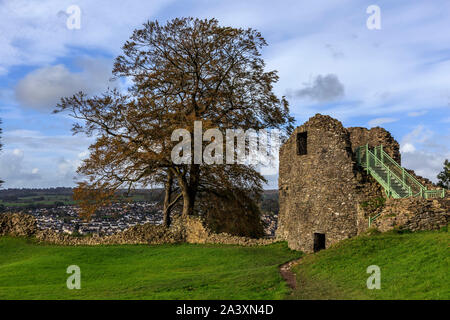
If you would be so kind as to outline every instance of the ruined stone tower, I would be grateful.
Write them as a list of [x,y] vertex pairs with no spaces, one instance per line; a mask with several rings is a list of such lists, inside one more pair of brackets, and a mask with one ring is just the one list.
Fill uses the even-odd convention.
[[399,145],[386,130],[377,127],[370,130],[363,128],[344,128],[341,122],[328,116],[317,114],[300,127],[296,128],[291,136],[283,145],[280,150],[279,181],[279,198],[280,206],[278,226],[276,234],[278,239],[287,241],[290,248],[307,252],[317,251],[341,240],[357,235],[360,223],[357,212],[357,206],[360,201],[372,197],[382,197],[381,187],[358,169],[355,161],[354,150],[358,146],[366,144],[373,146],[383,144],[387,153],[396,161],[400,162]]

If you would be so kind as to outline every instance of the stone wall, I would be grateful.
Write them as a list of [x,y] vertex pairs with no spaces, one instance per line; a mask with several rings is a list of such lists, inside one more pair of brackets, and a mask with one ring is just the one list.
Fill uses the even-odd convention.
[[[328,116],[317,114],[295,130],[292,135],[283,145],[280,150],[279,185],[279,196],[280,208],[278,226],[276,234],[278,240],[287,240],[290,248],[307,252],[314,251],[314,233],[325,234],[326,247],[341,240],[357,235],[358,231],[357,203],[368,197],[382,196],[380,189],[374,181],[358,170],[355,161],[349,133],[339,121]],[[307,155],[297,155],[297,133],[307,132]]]
[[362,201],[356,204],[357,224],[358,234],[365,232],[368,228],[368,223],[369,217],[373,217],[380,213],[383,209],[385,205],[386,199],[384,192],[381,186],[373,179],[373,189],[364,196],[361,196]]
[[175,232],[160,225],[144,224],[135,226],[123,231],[107,236],[101,236],[97,234],[79,237],[55,232],[50,230],[39,230],[35,235],[36,239],[42,242],[61,245],[71,245],[75,246],[82,245],[105,245],[128,244],[149,244],[153,245],[160,244],[170,244],[184,242],[184,238],[183,234]]
[[27,237],[29,236],[33,236],[38,230],[35,218],[29,215],[25,215],[16,213],[12,214],[0,214],[0,236],[4,235],[17,236],[23,236]]
[[[278,226],[276,234],[278,240],[286,240],[290,248],[307,252],[314,252],[314,240],[315,234],[325,234],[325,248],[341,240],[357,235],[367,221],[358,214],[358,204],[373,198],[380,198],[384,196],[381,186],[371,177],[364,172],[358,169],[353,151],[356,147],[367,143],[371,146],[383,144],[387,153],[400,162],[399,144],[392,137],[388,131],[378,127],[370,130],[363,128],[344,128],[341,122],[328,116],[317,114],[300,127],[296,128],[291,136],[280,149],[279,180],[279,196],[280,208]],[[297,155],[297,134],[307,131],[307,154]]]
[[121,232],[107,236],[101,236],[97,234],[79,237],[55,232],[50,230],[39,230],[36,226],[36,221],[34,217],[29,215],[17,213],[0,214],[0,235],[35,237],[39,241],[52,244],[77,246],[80,245],[102,245],[125,244],[169,244],[186,242],[189,243],[204,243],[229,244],[246,246],[263,245],[269,244],[275,241],[271,239],[257,239],[234,236],[224,233],[216,234],[207,229],[201,219],[197,217],[189,217],[185,219],[179,217],[174,217],[172,225],[169,229],[161,225],[144,224],[135,226]]
[[376,146],[383,145],[383,150],[393,158],[397,163],[401,165],[401,161],[400,146],[398,142],[394,139],[388,131],[380,127],[376,127],[369,129],[362,127],[350,127],[346,129],[349,132],[351,144],[353,149],[359,146],[369,144],[369,147],[372,148]]
[[441,228],[447,226],[450,221],[450,198],[445,199],[427,200],[420,198],[404,198],[402,199],[388,199],[384,207],[381,211],[381,215],[374,221],[373,226],[382,232],[388,231],[394,229],[401,229],[413,231],[426,230],[436,230]]
[[265,239],[263,238],[259,239],[244,237],[235,236],[225,233],[214,233],[207,228],[206,228],[204,223],[201,218],[195,217],[190,217],[184,223],[186,230],[186,242],[191,243],[195,243],[200,244],[204,243],[225,244],[229,244],[246,246],[265,245],[275,242],[273,239]]

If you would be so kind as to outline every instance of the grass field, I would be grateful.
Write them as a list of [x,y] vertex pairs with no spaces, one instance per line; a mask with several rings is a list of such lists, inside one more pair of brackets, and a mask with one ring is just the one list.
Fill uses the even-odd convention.
[[[279,243],[262,247],[248,247],[209,245],[170,245],[154,246],[132,245],[122,246],[66,247],[38,244],[26,239],[2,237],[0,241],[0,299],[282,299],[288,292],[287,286],[279,274],[278,266],[284,262],[299,257],[300,253],[289,250],[285,244]],[[69,290],[66,286],[67,277],[66,268],[70,265],[78,265],[81,270],[81,290]]]
[[[0,299],[285,299],[450,299],[449,271],[450,253],[450,237],[446,228],[440,231],[397,234],[393,232],[369,236],[362,236],[346,240],[326,250],[304,256],[293,270],[297,275],[297,288],[291,294],[279,273],[278,266],[287,261],[301,257],[301,253],[289,250],[284,242],[260,247],[247,247],[216,245],[167,245],[155,246],[133,245],[85,247],[67,247],[39,244],[29,239],[2,237],[0,241]],[[69,290],[66,286],[67,277],[66,268],[70,265],[78,265],[81,269],[81,290]],[[367,275],[366,270],[369,265],[378,265],[381,270],[381,290],[369,290],[366,286]]]
[[[359,237],[344,241],[331,248],[312,255],[305,256],[294,270],[297,275],[297,288],[290,298],[295,299],[450,299],[450,236],[446,228],[440,231],[398,234],[393,232],[371,236]],[[366,282],[370,274],[365,273],[369,265],[376,265],[380,267],[381,275],[381,290],[367,290]]]

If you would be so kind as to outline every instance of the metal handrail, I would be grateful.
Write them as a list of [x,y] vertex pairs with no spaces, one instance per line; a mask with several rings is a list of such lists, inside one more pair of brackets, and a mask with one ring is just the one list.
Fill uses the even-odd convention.
[[[424,186],[413,176],[409,173],[387,154],[383,149],[383,145],[374,147],[374,152],[370,151],[368,144],[357,147],[356,150],[358,164],[366,168],[367,171],[372,173],[372,176],[376,177],[376,180],[387,190],[388,196],[393,190],[396,196],[401,197],[393,189],[388,180],[387,182],[380,176],[379,176],[375,170],[371,168],[370,160],[374,160],[375,164],[381,164],[388,174],[388,178],[393,178],[401,184],[403,189],[407,190],[409,196],[419,196],[427,199],[429,198],[440,197],[444,198],[446,194],[446,190],[444,189],[429,190]],[[388,166],[393,164],[397,170],[401,170],[402,178],[401,178]],[[364,156],[365,162],[363,161],[362,152],[363,148],[366,153]],[[412,192],[412,186],[418,189],[418,192]],[[384,159],[387,159],[386,164]]]
[[[385,167],[383,168],[388,169],[385,171],[389,171],[390,175],[395,177],[398,182],[402,184],[405,189],[407,189],[410,187],[398,176],[386,165],[381,161],[380,163]],[[370,153],[376,158],[377,158],[376,155],[369,150],[369,154]]]
[[[426,190],[425,193],[425,197],[427,200],[430,196],[432,198],[436,197],[439,197],[444,198],[446,193],[446,190],[444,189],[437,189],[435,190]],[[440,195],[438,194],[441,193]]]
[[[400,198],[400,196],[392,187],[389,180],[390,180],[391,176],[393,176],[399,181],[403,184],[404,184],[389,168],[382,162],[379,163],[384,167],[388,176],[388,180],[387,183],[386,183],[382,177],[378,175],[378,174],[375,170],[371,168],[370,164],[371,163],[367,164],[368,169],[373,171],[373,174],[379,176],[380,181],[378,182],[383,185],[387,185],[387,187],[389,194],[394,193],[395,193],[396,196]],[[372,157],[375,161],[377,158],[371,151],[367,149],[368,155]],[[406,188],[408,187],[407,185]]]
[[[368,148],[368,145],[365,145],[365,149],[366,153],[365,157],[366,159],[366,169],[371,172],[373,177],[377,176],[376,180],[387,190],[387,195],[395,195],[395,198],[400,198],[400,196],[392,186],[390,183],[390,179],[393,177],[395,180],[401,184],[403,188],[409,191],[409,194],[411,194],[411,190],[409,186],[399,177],[380,159]],[[388,181],[386,182],[380,175],[379,177],[378,173],[371,167],[370,160],[373,159],[375,163],[379,163],[383,167],[387,174]],[[362,165],[360,150],[361,150],[359,146],[357,150],[358,162]]]
[[[408,196],[419,196],[426,199],[430,198],[439,197],[445,198],[446,189],[438,190],[429,190],[418,181],[415,177],[410,174],[386,153],[383,149],[383,144],[374,148],[374,152],[370,151],[368,144],[367,145],[357,147],[355,151],[358,165],[364,167],[375,179],[379,183],[383,186],[388,196],[391,196],[395,198],[401,198],[401,196],[396,192],[392,186],[391,181],[393,179],[400,183],[401,188],[408,191]],[[401,178],[384,162],[385,157],[387,159],[389,164],[393,164],[397,169],[401,170],[402,178]],[[374,169],[379,163],[386,173],[387,175],[386,180]],[[407,181],[419,188],[419,192],[413,194],[411,186]],[[379,214],[369,218],[369,228],[373,221],[381,215]],[[364,163],[361,150],[364,147],[365,152],[364,157],[365,161]],[[371,160],[375,164],[371,166]]]
[[381,151],[381,155],[384,157],[379,160],[383,161],[383,158],[386,158],[392,163],[399,169],[402,170],[402,174],[403,174],[412,180],[418,187],[424,191],[425,191],[428,189],[420,183],[417,179],[410,174],[394,160],[383,150],[383,145],[381,145],[376,147],[375,148],[375,149],[379,149]]
[[378,218],[381,214],[382,213],[379,213],[374,216],[372,217],[369,217],[368,221],[368,225],[370,229],[372,222]]

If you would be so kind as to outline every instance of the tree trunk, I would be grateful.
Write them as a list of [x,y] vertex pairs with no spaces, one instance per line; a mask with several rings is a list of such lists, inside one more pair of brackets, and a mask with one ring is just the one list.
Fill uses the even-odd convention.
[[192,164],[190,169],[189,176],[189,182],[186,181],[185,177],[180,177],[180,186],[182,190],[183,200],[183,209],[182,214],[184,217],[189,216],[194,214],[194,206],[199,182],[200,170],[200,165]]
[[163,225],[166,227],[170,227],[171,223],[171,206],[170,206],[172,190],[173,179],[173,175],[171,171],[169,170],[167,174],[167,179],[165,185],[165,195],[164,199],[163,216]]
[[193,215],[194,211],[194,200],[193,200],[191,192],[188,190],[183,190],[183,209],[182,213],[183,217],[185,217]]

